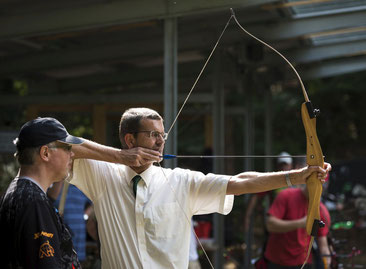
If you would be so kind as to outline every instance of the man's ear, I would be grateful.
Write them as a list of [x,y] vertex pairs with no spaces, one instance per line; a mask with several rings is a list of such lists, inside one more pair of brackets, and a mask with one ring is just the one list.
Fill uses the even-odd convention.
[[39,153],[40,158],[45,161],[48,161],[49,159],[49,153],[50,155],[49,149],[48,147],[44,145],[44,146],[41,147]]
[[127,133],[124,137],[125,142],[129,149],[132,148],[134,148],[136,143],[136,140],[133,134],[129,133]]

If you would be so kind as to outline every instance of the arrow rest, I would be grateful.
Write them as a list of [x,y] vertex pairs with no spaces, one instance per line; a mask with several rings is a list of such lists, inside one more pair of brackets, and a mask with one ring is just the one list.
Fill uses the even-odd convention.
[[318,109],[314,109],[311,102],[309,101],[305,103],[306,105],[309,116],[311,119],[315,118],[320,114],[320,110]]

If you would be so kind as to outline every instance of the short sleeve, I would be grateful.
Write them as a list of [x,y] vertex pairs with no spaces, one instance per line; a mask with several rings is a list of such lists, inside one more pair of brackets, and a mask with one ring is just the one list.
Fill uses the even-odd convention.
[[329,233],[329,229],[331,225],[331,220],[329,212],[325,206],[325,205],[321,203],[320,206],[320,213],[321,219],[325,224],[325,226],[324,227],[319,229],[318,232],[318,236],[320,237],[325,236]]
[[73,168],[73,173],[72,178],[68,181],[74,185],[84,193],[91,201],[95,201],[105,190],[106,173],[100,171],[109,171],[106,169],[101,168],[107,163],[98,161],[86,159],[78,159],[74,161]]
[[199,172],[191,172],[190,177],[192,178],[190,187],[191,201],[192,205],[192,210],[193,214],[207,214],[216,212],[225,215],[231,212],[233,205],[234,199],[234,195],[226,195],[227,185],[230,179],[230,176],[219,175],[213,174],[209,174],[205,175]]
[[268,211],[268,214],[280,219],[281,219],[285,216],[287,205],[286,193],[282,191],[278,194],[270,207]]

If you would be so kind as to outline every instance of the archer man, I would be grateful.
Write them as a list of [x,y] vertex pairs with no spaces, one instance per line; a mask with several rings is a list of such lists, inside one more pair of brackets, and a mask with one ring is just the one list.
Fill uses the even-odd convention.
[[247,172],[235,176],[210,174],[178,168],[166,169],[152,164],[161,162],[166,136],[162,117],[155,111],[147,108],[133,108],[124,112],[120,120],[119,135],[122,149],[116,149],[85,140],[83,144],[71,147],[74,154],[73,176],[68,180],[85,193],[93,202],[98,224],[101,247],[102,268],[188,268],[190,220],[193,215],[215,213],[228,214],[233,207],[234,195],[261,192],[293,185],[305,184],[308,177],[313,173],[317,173],[318,178],[322,183],[332,167],[327,162],[324,167],[312,166],[290,171],[269,173]]

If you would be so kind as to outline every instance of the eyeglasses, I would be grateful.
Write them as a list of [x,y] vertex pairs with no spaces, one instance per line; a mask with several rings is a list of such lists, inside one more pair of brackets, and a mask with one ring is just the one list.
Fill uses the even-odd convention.
[[138,131],[133,133],[148,133],[150,138],[152,137],[156,139],[160,138],[160,136],[163,140],[167,140],[168,136],[168,133],[161,132],[155,131]]
[[61,145],[49,146],[49,148],[60,148],[65,150],[66,151],[70,152],[72,148],[72,145],[67,144],[63,144]]

